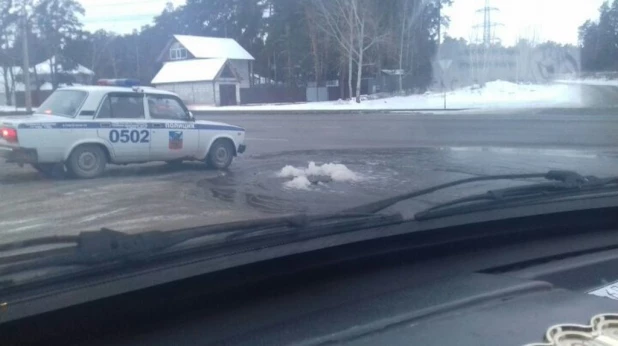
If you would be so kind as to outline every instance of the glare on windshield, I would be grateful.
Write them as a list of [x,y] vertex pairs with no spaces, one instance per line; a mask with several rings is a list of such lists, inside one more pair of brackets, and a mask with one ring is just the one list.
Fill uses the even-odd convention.
[[74,117],[84,101],[87,95],[87,93],[83,91],[71,90],[58,90],[52,94],[42,103],[37,112],[42,114],[62,116],[65,117]]

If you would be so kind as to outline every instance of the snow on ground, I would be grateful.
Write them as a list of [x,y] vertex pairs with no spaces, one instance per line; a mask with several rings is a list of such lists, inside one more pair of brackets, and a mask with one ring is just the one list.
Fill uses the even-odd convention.
[[618,86],[618,79],[593,78],[587,78],[585,79],[572,79],[558,80],[555,82],[560,83],[580,85],[607,86]]
[[14,106],[12,106],[0,105],[0,112],[4,112],[21,111],[25,111],[25,108],[17,108]]
[[[486,83],[484,87],[475,86],[467,87],[447,92],[446,97],[447,108],[513,108],[581,106],[581,95],[580,88],[576,85],[571,85],[564,83],[543,85],[539,84],[519,84],[497,80]],[[274,104],[216,107],[210,106],[190,106],[191,110],[215,110],[219,111],[256,110],[298,110],[353,110],[360,109],[364,110],[379,109],[395,110],[410,109],[442,109],[444,105],[444,94],[440,92],[429,92],[425,94],[394,97],[364,101],[359,104],[353,101],[342,101],[316,102],[292,104]]]
[[314,162],[309,162],[307,168],[299,168],[288,165],[282,168],[280,172],[276,174],[279,177],[291,179],[284,183],[284,187],[294,189],[308,190],[312,184],[319,182],[317,181],[331,180],[337,182],[357,181],[361,179],[359,175],[349,169],[344,164],[328,163],[319,165]]

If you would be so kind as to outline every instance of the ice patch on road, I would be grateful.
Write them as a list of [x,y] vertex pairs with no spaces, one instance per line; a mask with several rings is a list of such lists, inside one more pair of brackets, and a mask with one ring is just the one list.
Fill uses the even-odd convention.
[[337,182],[343,182],[358,181],[362,178],[343,164],[329,163],[319,165],[314,162],[309,162],[307,168],[299,168],[289,165],[284,166],[277,175],[278,177],[287,178],[291,178],[291,180],[284,183],[285,188],[308,190],[312,184],[312,180],[328,179]]

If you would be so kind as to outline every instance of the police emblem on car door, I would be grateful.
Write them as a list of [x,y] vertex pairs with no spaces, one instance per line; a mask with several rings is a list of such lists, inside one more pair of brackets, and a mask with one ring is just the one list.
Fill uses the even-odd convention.
[[149,122],[152,128],[151,135],[151,159],[155,161],[160,160],[164,161],[193,158],[197,154],[199,142],[199,132],[194,121],[188,116],[188,112],[179,99],[172,95],[162,95],[146,94]]
[[169,131],[169,149],[174,150],[181,150],[183,147],[183,132],[181,131]]

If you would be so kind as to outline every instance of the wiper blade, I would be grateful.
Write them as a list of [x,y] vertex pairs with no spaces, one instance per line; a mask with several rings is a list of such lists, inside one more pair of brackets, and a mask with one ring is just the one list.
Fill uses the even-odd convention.
[[[56,237],[45,237],[0,245],[0,276],[58,266],[93,266],[111,263],[137,262],[153,258],[171,248],[191,240],[208,236],[219,236],[217,240],[207,243],[212,249],[243,244],[250,244],[257,241],[286,239],[299,240],[369,228],[391,225],[403,222],[403,217],[399,214],[392,215],[347,213],[339,214],[309,216],[304,214],[292,216],[236,222],[200,227],[196,227],[164,232],[160,231],[150,231],[133,234],[128,234],[104,228],[98,231],[83,232],[76,236]],[[65,244],[70,245],[58,249],[1,256],[4,251],[21,251],[34,246],[56,245]]]
[[376,213],[396,204],[403,201],[429,194],[448,188],[456,186],[476,182],[487,181],[525,179],[542,178],[548,180],[562,182],[566,184],[576,185],[588,181],[589,177],[585,177],[575,172],[569,171],[553,170],[546,173],[522,174],[496,175],[474,177],[455,181],[399,195],[345,210],[344,213],[362,213],[367,214]]
[[527,204],[531,202],[540,202],[575,196],[586,196],[594,194],[618,191],[618,177],[602,178],[598,178],[593,176],[581,177],[581,175],[578,179],[525,185],[494,190],[490,190],[485,193],[473,195],[437,205],[415,214],[414,219],[419,221],[465,213],[519,205],[524,202]]

